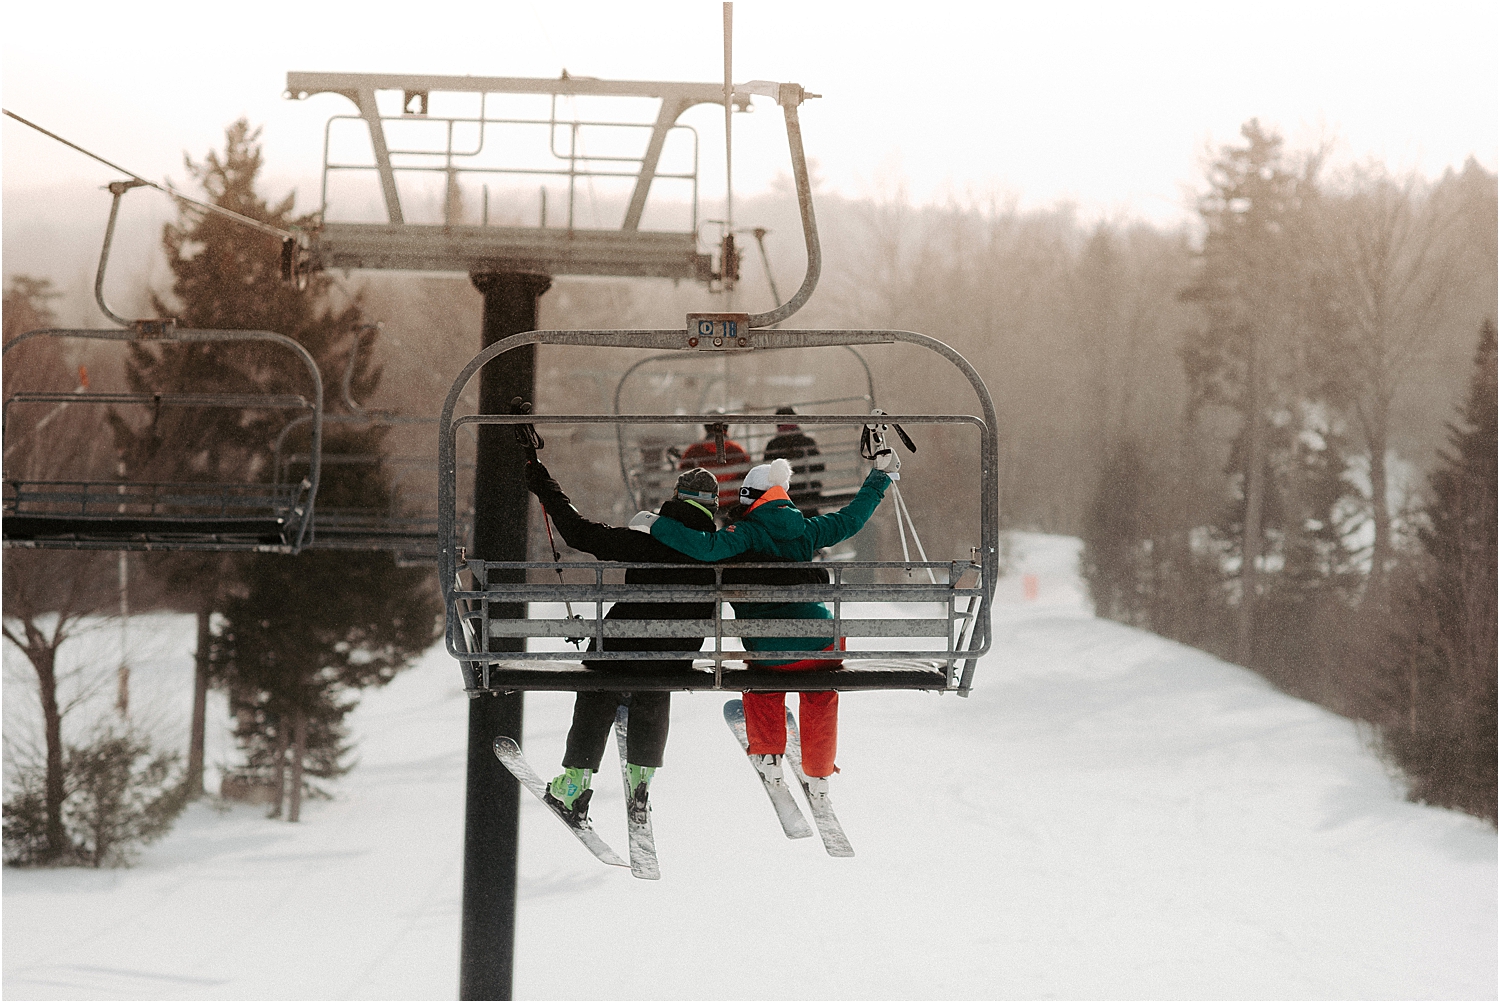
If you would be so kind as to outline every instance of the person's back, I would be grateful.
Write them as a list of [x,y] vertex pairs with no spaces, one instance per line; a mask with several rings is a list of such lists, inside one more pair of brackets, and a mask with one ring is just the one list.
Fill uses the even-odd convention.
[[[696,562],[641,531],[605,525],[583,518],[547,470],[538,460],[527,467],[528,487],[535,493],[568,545],[601,559],[636,563],[681,564]],[[713,603],[623,601],[615,603],[605,615],[605,619],[712,619]],[[626,568],[625,583],[645,585],[714,584],[714,572],[709,569],[679,568]],[[663,502],[659,512],[699,531],[713,532],[716,524],[710,508],[675,497]],[[698,651],[703,638],[610,638],[606,650],[663,650]],[[584,664],[592,668],[646,669],[652,671],[687,670],[692,661],[609,661],[584,659]]]
[[[823,483],[812,476],[825,471],[825,464],[817,461],[809,462],[809,458],[822,455],[815,440],[796,423],[784,423],[777,426],[777,434],[768,441],[763,454],[763,460],[768,463],[777,459],[785,459],[791,463],[792,479],[787,491],[791,500],[808,517],[818,516]],[[777,415],[795,415],[795,410],[787,405],[777,409]]]
[[[562,764],[565,771],[550,783],[546,798],[574,818],[586,818],[593,774],[599,768],[618,705],[630,707],[627,735],[627,767],[632,793],[630,812],[641,823],[646,817],[649,784],[656,769],[662,766],[669,724],[670,693],[665,691],[624,692],[602,690],[578,692]],[[601,559],[650,564],[690,564],[695,562],[641,530],[606,525],[583,518],[541,462],[533,459],[526,468],[527,482],[569,546]],[[667,674],[691,670],[691,653],[700,650],[704,638],[611,637],[599,649],[597,640],[590,640],[589,650],[683,652],[683,659],[583,659],[584,667],[604,673]],[[692,469],[679,477],[675,496],[662,504],[660,513],[705,532],[714,532],[718,483],[707,470]],[[713,619],[714,603],[623,601],[615,603],[604,617],[613,620]],[[633,585],[713,584],[716,575],[711,569],[687,567],[627,567],[624,580]]]
[[[751,469],[740,490],[740,520],[711,535],[693,531],[666,517],[650,521],[653,535],[685,554],[701,559],[728,560],[758,552],[790,561],[810,562],[818,550],[854,535],[872,515],[890,483],[889,475],[873,469],[855,498],[841,511],[807,520],[784,491],[790,479],[790,464],[783,459]],[[838,692],[830,691],[799,693],[804,772],[811,779],[813,796],[827,795],[827,777],[836,771]],[[767,778],[780,777],[780,758],[786,747],[785,692],[746,692],[743,696],[749,752],[756,766]],[[785,672],[840,667],[839,644],[833,637],[760,637],[740,636],[747,651],[806,651],[810,657],[755,660],[750,664]],[[766,602],[733,602],[737,619],[833,619],[823,602]],[[738,569],[725,575],[761,572],[771,584],[827,583],[826,572],[811,567],[779,569]]]

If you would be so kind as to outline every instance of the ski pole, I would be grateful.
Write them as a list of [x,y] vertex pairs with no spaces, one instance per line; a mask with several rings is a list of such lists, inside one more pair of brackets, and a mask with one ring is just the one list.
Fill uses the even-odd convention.
[[[566,585],[560,565],[561,557],[560,553],[556,546],[550,520],[545,508],[543,506],[543,516],[550,547],[555,565],[554,569],[562,586]],[[574,614],[570,601],[565,598],[564,601],[568,619],[576,619],[582,622],[582,617]],[[568,642],[580,647],[584,638],[567,638]]]
[[[922,561],[926,563],[930,563],[916,530],[914,522],[907,507],[898,485],[892,483],[892,488],[898,512],[904,512],[907,525],[908,525]],[[929,566],[926,570],[931,583],[936,584],[935,574]]]

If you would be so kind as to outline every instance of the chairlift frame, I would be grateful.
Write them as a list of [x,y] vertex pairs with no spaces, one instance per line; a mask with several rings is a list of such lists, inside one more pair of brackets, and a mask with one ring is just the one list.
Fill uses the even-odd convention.
[[[491,561],[461,557],[455,519],[457,430],[470,425],[619,424],[680,425],[685,419],[762,424],[775,415],[470,415],[454,418],[459,396],[480,368],[508,351],[528,345],[566,345],[598,348],[712,350],[692,317],[687,330],[533,331],[507,337],[474,357],[454,381],[440,418],[439,462],[440,576],[447,613],[446,648],[459,662],[469,693],[521,690],[791,690],[920,689],[969,693],[977,660],[990,649],[990,610],[999,567],[997,417],[986,386],[968,361],[941,341],[918,333],[892,330],[787,330],[730,328],[735,350],[824,347],[897,343],[913,344],[943,356],[967,378],[978,397],[982,414],[910,414],[881,416],[881,423],[972,425],[980,440],[980,546],[973,562],[791,562],[759,567],[814,568],[834,574],[830,585],[768,586],[725,585],[722,569],[759,566],[754,564],[683,565],[716,568],[716,585],[641,586],[605,582],[606,569],[663,568],[660,564]],[[725,649],[725,601],[822,601],[834,604],[835,621],[735,621],[728,631],[765,628],[770,636],[827,636],[948,637],[943,645],[914,650],[854,650],[841,652],[843,669],[788,673],[756,668],[730,669],[725,662],[746,660],[746,652]],[[702,666],[674,675],[598,672],[579,665],[577,651],[520,652],[491,649],[491,638],[578,637],[712,637],[714,649],[697,653]],[[713,620],[604,620],[603,603],[624,600],[714,603]],[[543,617],[521,620],[489,615],[491,605],[524,603],[596,603],[593,622]],[[843,602],[947,603],[944,617],[887,617],[877,622],[841,616]],[[853,570],[865,572],[922,570],[945,580],[873,584],[846,580]],[[681,660],[694,657],[681,651],[589,651],[588,661]],[[593,569],[594,581],[586,585],[525,581],[528,571]],[[866,424],[870,414],[798,415],[808,426]],[[757,651],[755,660],[805,658],[807,651]],[[459,571],[471,574],[473,588],[459,585]],[[735,324],[713,314],[715,324]]]

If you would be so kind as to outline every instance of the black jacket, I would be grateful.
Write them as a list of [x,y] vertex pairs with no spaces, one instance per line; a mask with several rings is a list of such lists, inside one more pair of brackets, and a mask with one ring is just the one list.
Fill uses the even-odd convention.
[[826,466],[821,462],[795,462],[820,455],[820,451],[813,439],[799,428],[776,435],[767,443],[763,456],[764,463],[779,458],[787,459],[792,465],[792,480],[787,490],[790,500],[806,513],[810,507],[814,514],[821,497],[822,482],[810,476],[824,472]]
[[[655,539],[650,534],[584,519],[540,460],[527,466],[527,482],[568,545],[602,560],[666,564],[690,564],[699,563]],[[616,602],[606,614],[606,619],[712,619],[713,603]],[[689,568],[627,568],[624,579],[631,584],[713,584],[714,572]],[[701,647],[703,638],[610,638],[607,650],[627,650],[698,651]],[[661,512],[696,530],[714,531],[715,523],[702,509],[672,498],[661,506]],[[592,667],[643,668],[643,662],[596,662]],[[659,663],[662,667],[687,668],[688,662]]]

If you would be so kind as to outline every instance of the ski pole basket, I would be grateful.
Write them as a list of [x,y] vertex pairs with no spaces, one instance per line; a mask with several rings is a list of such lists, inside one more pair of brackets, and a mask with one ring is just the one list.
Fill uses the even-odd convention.
[[[140,325],[128,330],[44,329],[21,334],[4,347],[4,356],[26,341],[45,338],[120,341],[220,342],[269,342],[293,352],[307,369],[312,393],[166,392],[17,391],[7,394],[3,404],[3,540],[6,547],[66,549],[245,551],[296,553],[306,542],[317,494],[322,423],[322,383],[312,357],[294,340],[273,332],[178,329],[167,324],[155,331]],[[111,441],[111,423],[136,426],[155,436],[160,427],[192,425],[193,417],[227,411],[235,412],[235,423],[274,428],[289,420],[308,423],[314,446],[306,474],[291,484],[260,479],[252,459],[243,463],[241,479],[222,479],[220,443],[197,444],[205,460],[202,480],[156,479],[150,470],[132,471],[90,447]],[[47,444],[43,431],[63,412],[84,415],[82,433],[65,444]],[[179,444],[164,439],[158,454],[169,464]]]
[[[507,337],[476,356],[456,378],[440,418],[439,461],[440,574],[447,613],[447,648],[459,663],[469,693],[522,690],[834,690],[917,689],[968,693],[977,661],[991,645],[990,613],[999,556],[996,415],[983,381],[963,357],[936,339],[905,331],[787,330],[737,329],[728,342],[738,351],[907,343],[940,354],[963,374],[977,395],[980,414],[897,414],[879,421],[914,428],[926,425],[969,426],[978,434],[979,541],[971,560],[688,564],[680,566],[714,569],[712,585],[627,585],[623,574],[634,568],[670,566],[609,562],[490,561],[467,554],[455,519],[457,435],[468,425],[608,425],[667,429],[687,423],[721,423],[749,429],[772,427],[785,417],[769,414],[454,415],[459,396],[476,371],[508,350],[528,345],[565,345],[610,348],[703,351],[711,346],[696,324],[734,324],[715,314],[712,321],[690,319],[687,331],[534,331]],[[748,635],[762,640],[752,657],[758,662],[807,658],[810,653],[791,644],[774,651],[766,639],[820,637],[835,636],[843,668],[793,672],[757,668],[737,641]],[[711,604],[712,618],[675,620],[607,619],[607,604],[619,601]],[[823,602],[835,619],[733,619],[734,602]],[[594,662],[694,659],[691,669],[674,674],[589,670],[579,658]],[[863,428],[872,418],[867,408],[853,411],[799,415],[797,421],[813,432]],[[817,569],[823,584],[756,585],[756,569]],[[663,638],[665,651],[598,651],[609,638]],[[595,641],[585,656],[563,644],[567,638]],[[682,652],[681,640],[706,639],[697,653]]]

